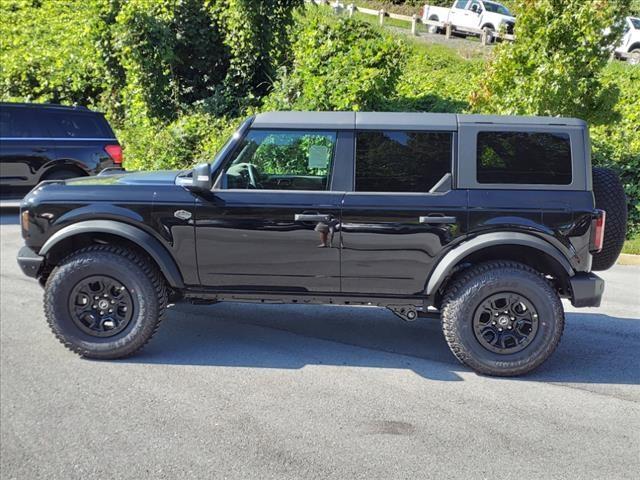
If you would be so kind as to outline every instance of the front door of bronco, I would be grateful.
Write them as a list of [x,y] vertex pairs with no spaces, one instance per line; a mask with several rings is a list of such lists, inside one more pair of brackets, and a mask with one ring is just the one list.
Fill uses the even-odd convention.
[[200,280],[203,285],[232,291],[273,291],[297,293],[340,292],[340,251],[339,230],[341,202],[345,192],[332,191],[332,177],[341,135],[335,130],[273,129],[260,129],[252,128],[225,161],[210,194],[199,197],[196,213],[196,230],[197,254]]

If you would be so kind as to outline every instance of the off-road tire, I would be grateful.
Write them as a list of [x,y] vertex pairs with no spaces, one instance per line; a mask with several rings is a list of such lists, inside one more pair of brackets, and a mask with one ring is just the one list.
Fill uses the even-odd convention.
[[[541,365],[556,349],[564,330],[564,311],[558,295],[549,282],[538,272],[523,264],[509,261],[494,261],[477,265],[461,272],[448,288],[445,294],[441,311],[441,319],[444,336],[453,354],[464,364],[481,374],[495,376],[514,376],[526,374]],[[537,332],[529,344],[520,352],[505,354],[495,353],[485,348],[476,337],[472,326],[474,313],[484,300],[499,292],[512,292],[523,296],[531,301],[539,315]]]
[[[167,291],[164,279],[149,259],[138,253],[128,249],[109,245],[95,245],[77,251],[68,256],[54,268],[45,285],[44,308],[47,321],[54,334],[63,345],[72,351],[84,357],[98,359],[114,359],[130,356],[143,347],[155,333],[164,317],[167,305]],[[84,332],[72,321],[69,300],[72,290],[79,281],[94,275],[103,275],[115,279],[127,288],[131,296],[133,304],[132,317],[125,329],[113,336],[105,337],[95,337]]]
[[606,214],[606,221],[603,247],[601,251],[593,255],[592,270],[599,271],[608,269],[614,265],[622,249],[626,235],[627,223],[627,205],[625,192],[618,176],[613,170],[599,167],[594,167],[592,171],[593,187],[596,208],[604,210]]

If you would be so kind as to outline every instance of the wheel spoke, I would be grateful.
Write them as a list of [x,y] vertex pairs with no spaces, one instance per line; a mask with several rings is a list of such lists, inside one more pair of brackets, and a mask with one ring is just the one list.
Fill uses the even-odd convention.
[[473,328],[477,339],[483,347],[495,353],[504,354],[516,353],[526,347],[536,335],[538,328],[538,318],[532,303],[522,295],[512,292],[496,293],[486,299],[477,307],[473,320]]
[[90,335],[102,337],[115,335],[123,330],[129,323],[133,316],[133,300],[131,294],[122,283],[115,279],[104,275],[96,275],[82,280],[73,288],[69,298],[69,312],[74,323],[84,332]]

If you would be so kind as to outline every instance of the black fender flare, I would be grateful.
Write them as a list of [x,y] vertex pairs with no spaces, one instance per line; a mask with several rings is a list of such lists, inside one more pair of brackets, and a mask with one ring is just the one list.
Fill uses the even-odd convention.
[[176,288],[184,288],[183,279],[174,259],[164,246],[158,240],[148,233],[134,226],[114,220],[88,220],[69,225],[57,231],[47,240],[39,251],[39,255],[44,256],[57,244],[66,239],[80,234],[95,233],[104,233],[124,238],[133,242],[148,253],[157,264],[170,286]]
[[489,247],[501,245],[519,245],[533,248],[549,256],[559,263],[570,277],[575,275],[574,270],[565,256],[555,247],[541,238],[528,234],[516,232],[495,232],[480,235],[472,239],[462,243],[445,254],[436,266],[429,278],[425,292],[428,296],[433,294],[437,291],[456,265],[467,256],[478,251]]

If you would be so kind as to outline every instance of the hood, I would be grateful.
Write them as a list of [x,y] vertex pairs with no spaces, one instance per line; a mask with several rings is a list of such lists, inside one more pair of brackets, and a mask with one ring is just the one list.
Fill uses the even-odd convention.
[[67,180],[64,183],[69,186],[111,185],[143,185],[147,186],[160,185],[175,184],[175,179],[183,171],[175,170],[162,170],[160,171],[142,171],[118,174],[102,175],[88,177],[84,177]]

